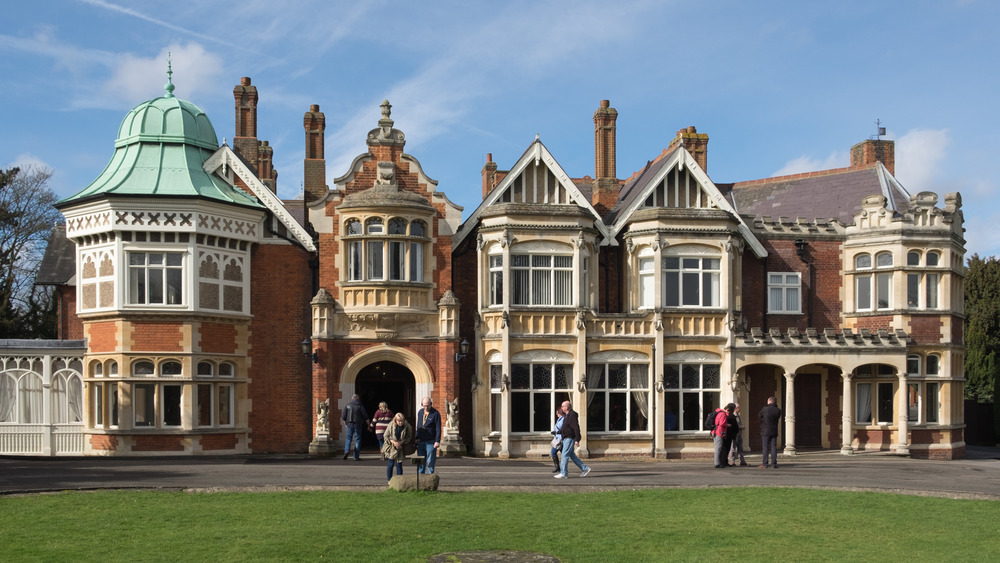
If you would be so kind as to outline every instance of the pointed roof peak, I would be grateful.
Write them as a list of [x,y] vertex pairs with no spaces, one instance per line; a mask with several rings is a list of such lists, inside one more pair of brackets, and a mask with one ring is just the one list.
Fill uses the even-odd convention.
[[175,87],[172,83],[172,63],[170,54],[168,51],[168,62],[167,79],[167,83],[163,86],[166,92],[165,97],[170,98],[174,97],[173,92]]

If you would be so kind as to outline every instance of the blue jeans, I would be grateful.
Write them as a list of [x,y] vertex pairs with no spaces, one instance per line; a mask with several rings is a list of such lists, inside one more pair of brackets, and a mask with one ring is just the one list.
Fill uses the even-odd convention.
[[563,476],[567,476],[568,461],[572,460],[575,465],[583,472],[589,469],[589,467],[585,465],[575,453],[575,440],[572,438],[564,438],[562,441],[562,457],[560,467],[560,472]]
[[417,453],[426,460],[426,468],[424,463],[418,464],[418,473],[422,473],[433,474],[437,455],[434,447],[434,442],[430,441],[418,441],[417,446]]
[[354,428],[356,427],[347,426],[347,436],[345,442],[344,454],[346,455],[350,451],[352,440],[354,443],[354,459],[358,461],[360,454],[360,445],[362,429],[360,427]]
[[397,475],[403,475],[403,461],[395,461],[391,459],[387,459],[387,481],[391,481],[393,470],[394,465],[396,474]]

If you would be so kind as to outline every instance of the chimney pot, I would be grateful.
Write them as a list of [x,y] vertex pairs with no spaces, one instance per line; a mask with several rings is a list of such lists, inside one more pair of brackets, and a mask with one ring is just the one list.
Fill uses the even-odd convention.
[[241,80],[241,85],[245,86],[250,85],[251,85],[251,78],[249,77],[242,77]]
[[610,106],[610,101],[608,100],[601,100],[600,105],[601,108],[609,108]]
[[310,112],[317,112],[320,110],[320,106],[317,104],[313,104],[311,105],[310,106]]
[[492,162],[492,153],[487,153],[487,159],[486,157],[487,162]]

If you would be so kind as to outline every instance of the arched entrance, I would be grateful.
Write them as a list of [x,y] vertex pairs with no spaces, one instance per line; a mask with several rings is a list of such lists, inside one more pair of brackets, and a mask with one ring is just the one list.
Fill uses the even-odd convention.
[[[355,381],[355,390],[369,415],[374,416],[380,402],[385,401],[393,412],[403,412],[412,425],[413,414],[417,408],[414,374],[406,366],[392,361],[377,361],[364,367],[359,371]],[[377,448],[377,441],[373,433],[364,432],[362,442],[362,448]]]

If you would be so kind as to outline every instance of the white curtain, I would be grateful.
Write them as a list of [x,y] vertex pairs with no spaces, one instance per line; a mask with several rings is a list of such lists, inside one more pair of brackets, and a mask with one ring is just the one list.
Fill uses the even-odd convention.
[[14,410],[16,394],[16,384],[14,379],[9,374],[0,374],[0,422],[14,422]]
[[31,424],[42,422],[42,381],[41,377],[33,373],[27,373],[23,375],[19,384],[19,422]]
[[588,407],[592,401],[595,394],[593,390],[598,384],[605,368],[605,364],[595,364],[593,365],[589,365],[587,369],[587,382],[588,396],[587,403]]
[[643,417],[648,420],[648,387],[649,383],[648,370],[648,365],[633,364],[631,367],[631,379],[632,397],[638,406]]
[[859,383],[856,388],[857,392],[857,422],[860,423],[871,422],[871,416],[872,412],[871,407],[871,383]]
[[79,376],[74,375],[69,377],[67,387],[68,391],[67,396],[67,404],[69,417],[67,422],[74,423],[78,423],[82,422],[82,414],[83,388],[82,381]]

